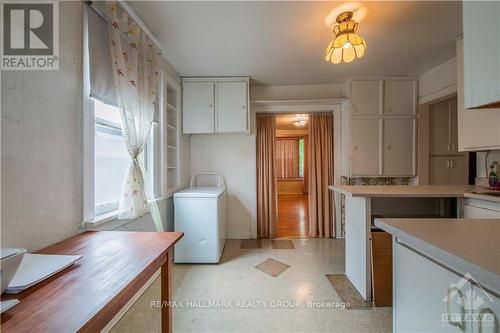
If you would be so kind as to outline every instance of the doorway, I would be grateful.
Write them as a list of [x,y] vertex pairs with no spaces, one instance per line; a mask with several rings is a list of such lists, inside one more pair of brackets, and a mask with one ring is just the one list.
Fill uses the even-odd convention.
[[275,238],[303,238],[308,236],[309,209],[308,204],[308,185],[307,181],[308,161],[308,151],[309,119],[308,115],[302,114],[283,114],[275,117],[276,133],[275,163],[277,191],[278,200],[277,221],[275,233]]

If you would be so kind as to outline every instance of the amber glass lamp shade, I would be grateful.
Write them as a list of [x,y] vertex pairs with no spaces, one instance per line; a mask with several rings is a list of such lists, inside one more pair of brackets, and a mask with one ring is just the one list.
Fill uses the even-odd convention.
[[352,18],[352,12],[341,13],[337,19],[338,24],[334,26],[333,30],[335,37],[328,45],[325,52],[325,60],[334,64],[345,63],[349,63],[353,61],[357,58],[361,58],[364,54],[366,49],[366,42],[361,36],[356,33],[359,24],[350,18]]

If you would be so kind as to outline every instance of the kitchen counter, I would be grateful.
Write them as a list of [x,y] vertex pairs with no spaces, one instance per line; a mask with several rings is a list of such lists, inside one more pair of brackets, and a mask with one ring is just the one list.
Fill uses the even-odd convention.
[[486,192],[484,188],[478,186],[466,185],[374,185],[370,186],[329,186],[330,189],[348,196],[355,197],[435,197],[439,198],[450,197],[464,197],[464,193],[476,192],[481,193]]
[[470,273],[476,281],[482,287],[500,295],[500,221],[495,219],[375,219],[375,225],[394,236],[399,241],[428,257],[446,266],[450,269],[462,275]]
[[468,185],[379,185],[377,186],[329,186],[331,190],[345,195],[344,215],[345,219],[345,243],[346,263],[345,274],[353,284],[364,299],[368,301],[372,300],[371,285],[371,231],[373,219],[378,217],[417,218],[448,218],[463,217],[464,211],[464,203],[468,196],[476,196],[484,200],[495,200],[499,197],[483,195],[490,190],[484,187]]

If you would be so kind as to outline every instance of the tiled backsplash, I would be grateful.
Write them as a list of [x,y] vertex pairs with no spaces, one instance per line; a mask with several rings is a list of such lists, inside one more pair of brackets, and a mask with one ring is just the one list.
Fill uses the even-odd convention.
[[[375,177],[377,178],[369,177],[348,177],[342,176],[341,183],[342,181],[342,185],[357,185],[361,186],[376,185],[414,185],[416,181],[416,177]],[[341,206],[341,237],[345,237],[345,195],[341,193],[341,200],[340,198]]]

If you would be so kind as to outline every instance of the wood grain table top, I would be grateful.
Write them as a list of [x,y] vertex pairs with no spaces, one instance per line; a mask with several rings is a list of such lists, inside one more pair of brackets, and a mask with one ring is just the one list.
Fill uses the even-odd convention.
[[150,232],[88,231],[43,249],[36,253],[49,254],[80,255],[84,256],[73,265],[44,281],[16,295],[3,295],[2,300],[14,298],[19,299],[21,303],[1,315],[2,332],[96,332],[102,329],[167,260],[168,252],[184,234],[177,232]]

